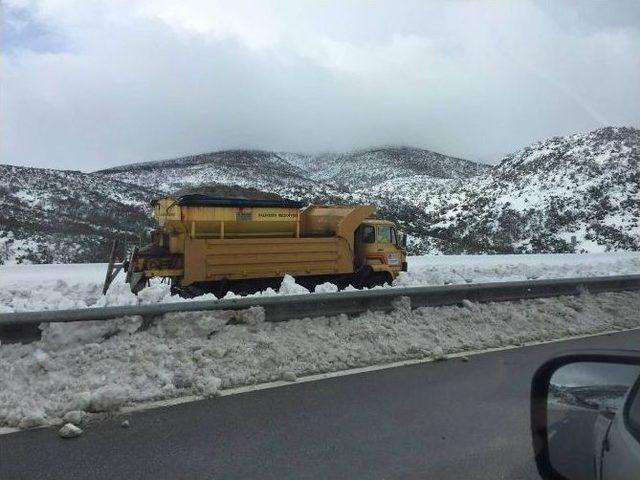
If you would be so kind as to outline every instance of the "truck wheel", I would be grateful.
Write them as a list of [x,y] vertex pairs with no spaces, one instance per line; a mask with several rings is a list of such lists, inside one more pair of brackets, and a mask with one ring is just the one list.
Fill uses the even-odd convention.
[[195,285],[190,285],[185,287],[181,287],[179,291],[179,295],[183,298],[194,298],[202,295],[207,292],[201,288]]
[[385,272],[375,272],[370,278],[369,284],[369,288],[371,288],[377,286],[382,286],[387,283],[392,283],[389,279],[389,275]]
[[375,273],[370,266],[366,266],[362,268],[354,275],[352,283],[353,286],[358,289],[367,288],[370,286],[371,282],[375,275]]
[[213,293],[215,294],[217,298],[223,298],[229,291],[229,285],[227,280],[223,280],[221,281],[220,281],[215,290],[217,290]]

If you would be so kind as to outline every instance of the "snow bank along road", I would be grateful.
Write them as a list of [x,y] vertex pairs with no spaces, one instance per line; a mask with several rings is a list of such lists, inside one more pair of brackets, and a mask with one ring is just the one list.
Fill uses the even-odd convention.
[[265,322],[262,308],[254,308],[244,312],[240,324],[227,324],[234,312],[196,312],[168,314],[147,329],[140,331],[141,318],[125,318],[99,322],[43,324],[41,340],[30,344],[0,344],[0,426],[24,428],[60,423],[65,415],[85,421],[104,412],[113,412],[128,404],[188,396],[214,397],[222,389],[283,379],[292,381],[301,376],[410,359],[439,359],[451,353],[486,349],[607,331],[640,327],[640,294],[636,292],[603,293],[498,303],[475,303],[465,300],[461,306],[411,308],[408,302],[398,301],[391,312],[369,312],[350,318],[345,315],[300,319],[279,323]]
[[378,478],[393,479],[494,480],[498,479],[539,480],[533,460],[529,423],[529,386],[534,369],[555,353],[588,348],[637,348],[640,343],[640,330],[470,356],[466,363],[458,359],[389,369],[206,400],[165,408],[127,414],[131,428],[121,428],[122,417],[86,426],[84,435],[74,440],[60,440],[55,429],[37,429],[0,436],[0,478],[37,480],[46,478],[83,479],[133,478],[138,479],[258,479]]
[[[369,311],[387,312],[394,309],[397,301],[408,301],[411,307],[455,305],[470,301],[483,302],[517,300],[578,294],[585,290],[591,293],[640,290],[640,275],[553,279],[518,282],[499,282],[475,284],[377,289],[370,290],[278,296],[250,296],[243,298],[138,305],[31,312],[0,313],[0,341],[4,339],[11,340],[5,327],[17,327],[17,340],[24,341],[39,337],[39,331],[32,331],[42,323],[109,320],[121,317],[141,316],[145,322],[141,329],[147,328],[151,322],[165,314],[179,312],[236,311],[237,315],[228,322],[243,323],[248,309],[260,308],[266,320],[271,322],[345,314],[359,314]],[[295,284],[293,277],[285,276],[283,283]],[[31,327],[31,331],[25,331],[24,327]],[[31,338],[25,337],[24,333],[30,334]]]
[[[640,274],[640,252],[616,252],[595,254],[488,255],[425,256],[409,257],[409,271],[401,274],[394,282],[394,287],[434,286],[453,284],[465,284],[557,278]],[[0,266],[0,312],[55,310],[125,305],[146,304],[181,301],[169,295],[169,285],[156,282],[136,296],[130,292],[121,274],[105,296],[100,295],[107,264],[79,264],[75,265],[10,265]],[[289,278],[277,291],[269,289],[255,296],[266,296],[302,294],[309,292]],[[325,293],[335,291],[335,285],[325,284],[318,287],[316,291]],[[216,299],[213,295],[206,295],[198,300]],[[227,297],[236,297],[231,293]]]

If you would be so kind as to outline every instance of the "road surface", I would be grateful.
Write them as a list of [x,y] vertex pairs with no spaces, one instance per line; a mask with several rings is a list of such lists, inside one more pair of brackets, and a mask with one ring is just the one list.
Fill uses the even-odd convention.
[[56,429],[39,429],[0,436],[0,478],[5,479],[192,479],[361,479],[538,479],[532,457],[529,429],[529,382],[536,367],[555,353],[584,348],[640,348],[640,330],[472,356],[468,363],[458,359],[394,368],[218,398],[130,414],[131,429],[120,428],[120,418],[88,426],[83,436],[70,440],[59,439]]

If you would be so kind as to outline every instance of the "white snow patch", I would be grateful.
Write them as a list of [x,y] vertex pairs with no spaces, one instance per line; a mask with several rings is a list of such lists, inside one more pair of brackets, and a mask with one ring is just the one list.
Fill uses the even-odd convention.
[[80,436],[83,432],[81,428],[78,427],[71,423],[67,423],[62,427],[61,427],[58,433],[60,437],[65,438],[72,438]]
[[595,254],[531,254],[509,255],[429,255],[410,257],[408,272],[402,272],[394,282],[394,286],[412,286],[494,282],[576,277],[585,277],[640,274],[640,252],[613,252]]
[[338,291],[338,287],[336,285],[329,282],[326,282],[316,286],[314,290],[314,293],[333,293]]
[[73,410],[66,413],[62,418],[63,422],[68,423],[76,424],[77,425],[81,424],[88,415],[86,412],[79,410]]
[[309,290],[295,282],[295,278],[288,274],[285,274],[279,289],[279,293],[285,295],[292,295],[305,294],[309,293]]
[[94,412],[100,412],[117,410],[127,399],[128,395],[126,389],[120,385],[105,385],[91,393],[89,405],[89,411]]

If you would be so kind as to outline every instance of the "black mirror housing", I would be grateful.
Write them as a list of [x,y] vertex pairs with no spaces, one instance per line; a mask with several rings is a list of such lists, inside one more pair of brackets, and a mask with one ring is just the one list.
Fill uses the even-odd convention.
[[404,232],[402,232],[401,235],[401,247],[404,249],[408,248],[407,247],[407,234]]
[[[565,367],[574,367],[580,364],[600,364],[608,366],[632,366],[640,368],[640,352],[628,350],[597,350],[564,354],[553,358],[544,363],[534,374],[531,385],[531,428],[533,447],[537,469],[542,479],[549,480],[575,480],[558,471],[552,460],[549,442],[550,435],[549,427],[550,423],[549,398],[559,393],[550,390],[558,390],[557,385],[552,385],[552,379],[556,373]],[[589,409],[610,421],[617,414],[612,412],[609,408],[597,409],[598,406],[588,402],[583,399],[579,399],[584,404],[574,408],[582,408]],[[640,386],[640,379],[637,378],[631,381],[629,395]],[[627,415],[628,404],[624,406],[624,415]],[[552,437],[559,432],[554,431]],[[567,393],[561,391],[562,395]]]

